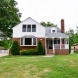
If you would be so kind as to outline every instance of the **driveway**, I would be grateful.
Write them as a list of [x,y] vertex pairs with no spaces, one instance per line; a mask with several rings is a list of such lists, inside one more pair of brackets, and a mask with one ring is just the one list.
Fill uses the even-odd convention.
[[0,54],[0,57],[7,56],[9,54]]

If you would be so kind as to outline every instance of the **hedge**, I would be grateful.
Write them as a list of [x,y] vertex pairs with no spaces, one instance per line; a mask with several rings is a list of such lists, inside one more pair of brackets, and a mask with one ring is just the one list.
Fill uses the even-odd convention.
[[36,50],[32,49],[28,50],[22,50],[20,51],[20,55],[38,55],[38,52]]

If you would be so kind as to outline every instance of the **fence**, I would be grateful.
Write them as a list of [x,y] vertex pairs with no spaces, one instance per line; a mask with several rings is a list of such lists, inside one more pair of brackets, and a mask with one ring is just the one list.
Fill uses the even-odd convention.
[[0,54],[9,54],[9,50],[0,50]]

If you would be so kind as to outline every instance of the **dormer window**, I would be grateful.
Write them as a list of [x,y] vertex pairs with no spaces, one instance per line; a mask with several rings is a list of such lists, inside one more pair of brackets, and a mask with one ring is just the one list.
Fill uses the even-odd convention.
[[51,33],[57,33],[57,29],[54,27],[51,28]]
[[56,30],[52,30],[53,34],[55,31]]

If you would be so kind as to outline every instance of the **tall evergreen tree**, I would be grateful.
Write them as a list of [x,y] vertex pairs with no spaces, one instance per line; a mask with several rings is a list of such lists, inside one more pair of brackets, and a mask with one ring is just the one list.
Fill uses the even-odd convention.
[[0,31],[2,31],[4,36],[7,37],[11,37],[12,35],[12,28],[20,22],[21,13],[19,13],[19,11],[17,7],[16,8],[17,2],[14,0],[0,0]]

